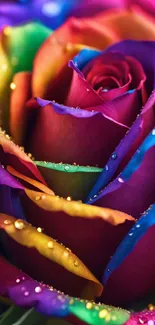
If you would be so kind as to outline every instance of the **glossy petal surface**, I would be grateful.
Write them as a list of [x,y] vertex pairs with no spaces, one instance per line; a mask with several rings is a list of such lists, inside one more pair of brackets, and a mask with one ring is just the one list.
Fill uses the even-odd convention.
[[[72,252],[67,250],[63,245],[61,245],[53,239],[47,236],[40,231],[40,227],[36,229],[22,220],[18,219],[17,220],[10,216],[4,214],[0,214],[0,222],[1,228],[5,230],[9,237],[13,239],[11,246],[9,247],[9,251],[12,255],[13,260],[15,260],[19,267],[27,271],[31,276],[35,271],[31,269],[31,265],[33,265],[33,259],[38,258],[37,263],[40,270],[45,270],[45,264],[52,270],[52,266],[53,264],[53,269],[52,273],[54,273],[54,265],[55,263],[59,265],[58,269],[60,273],[61,271],[60,265],[63,273],[63,267],[65,270],[64,274],[67,273],[66,270],[72,273],[78,277],[81,277],[86,280],[86,284],[84,286],[86,292],[82,293],[88,297],[90,293],[91,297],[100,296],[102,289],[102,285],[98,281],[82,262]],[[29,266],[26,266],[24,260],[26,260],[27,262],[26,255],[29,261]],[[40,277],[41,275],[43,279],[47,278],[45,274],[40,272]],[[17,247],[19,256],[16,257],[15,254]],[[39,255],[45,257],[40,259]],[[76,286],[76,276],[74,280]],[[23,261],[22,255],[25,256]],[[34,247],[37,252],[34,252]],[[58,272],[57,274],[57,281],[58,279]],[[45,263],[47,258],[47,264]],[[51,274],[51,278],[54,276]]]
[[[155,268],[154,253],[154,243],[155,221],[154,217],[155,209],[155,205],[152,205],[144,215],[139,219],[135,225],[130,231],[121,244],[112,258],[108,265],[104,275],[104,283],[105,285],[104,298],[106,302],[110,301],[117,304],[129,302],[131,299],[134,300],[144,296],[155,289],[155,285],[154,272]],[[119,292],[118,289],[118,282],[119,284]]]
[[46,233],[56,239],[63,241],[64,244],[72,249],[75,253],[96,276],[99,280],[101,278],[103,270],[107,264],[110,256],[111,256],[122,239],[131,227],[134,222],[133,218],[118,211],[111,210],[83,204],[79,202],[75,201],[66,200],[58,197],[46,195],[34,191],[26,190],[26,193],[33,202],[29,200],[24,201],[24,207],[27,218],[34,225],[38,226],[38,224],[45,229]]
[[[32,124],[33,121],[33,130],[28,134],[27,141],[27,146],[37,160],[42,160],[54,162],[61,162],[65,163],[95,166],[95,165],[102,166],[121,139],[127,131],[127,127],[116,122],[107,117],[103,114],[95,112],[90,112],[86,110],[82,110],[57,104],[53,102],[37,99],[36,103],[29,102],[30,118]],[[55,126],[51,128],[52,120]],[[44,147],[40,146],[40,143],[44,143]],[[110,128],[111,132],[107,132]]]

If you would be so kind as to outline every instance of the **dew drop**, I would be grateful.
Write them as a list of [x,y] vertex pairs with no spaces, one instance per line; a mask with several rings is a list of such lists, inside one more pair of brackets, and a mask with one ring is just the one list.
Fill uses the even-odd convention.
[[129,236],[132,236],[133,234],[133,232],[129,233]]
[[19,219],[15,221],[14,224],[15,228],[19,230],[21,230],[25,228],[25,225],[23,221]]
[[37,293],[40,293],[42,291],[41,287],[37,286],[35,289],[36,294]]
[[120,177],[119,176],[118,180],[120,183],[124,183],[124,180]]
[[152,135],[155,135],[155,127],[152,131]]
[[100,318],[104,318],[107,317],[108,313],[109,312],[105,309],[101,309],[103,310],[100,310],[99,315]]
[[11,90],[15,90],[16,88],[16,84],[12,82],[10,84],[10,88]]
[[102,92],[107,92],[111,89],[106,88],[102,88]]
[[36,201],[39,201],[41,198],[38,194],[35,198]]
[[42,228],[40,227],[38,227],[37,230],[40,234],[42,232]]
[[66,165],[64,168],[67,172],[69,170],[69,166]]
[[136,228],[140,228],[140,224],[136,224]]
[[54,245],[52,241],[49,241],[47,245],[48,245],[48,248],[53,249],[54,247]]
[[112,154],[111,158],[114,160],[117,158],[117,153],[116,152]]
[[92,309],[93,307],[93,303],[91,302],[87,302],[86,305],[87,310],[88,309]]
[[24,294],[24,296],[29,296],[29,292],[27,291],[25,291]]
[[87,88],[87,92],[91,91],[89,90],[91,89]]
[[18,279],[20,278],[16,279],[16,283],[20,283],[20,279]]
[[78,261],[74,261],[74,266],[78,267],[79,265]]
[[108,165],[106,165],[105,168],[106,171],[110,170],[109,169]]
[[72,200],[70,196],[68,196],[67,199],[67,201],[71,201]]

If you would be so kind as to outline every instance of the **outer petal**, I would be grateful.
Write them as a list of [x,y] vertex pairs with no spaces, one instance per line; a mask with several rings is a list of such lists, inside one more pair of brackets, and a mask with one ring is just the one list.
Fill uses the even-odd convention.
[[144,140],[154,126],[155,124],[155,116],[154,112],[155,96],[155,92],[153,92],[144,107],[140,115],[134,123],[130,130],[119,144],[111,156],[106,165],[101,175],[97,181],[89,196],[89,199],[92,199],[94,195],[98,195],[99,191],[103,189],[114,175],[119,173],[127,163]]
[[43,183],[45,183],[40,173],[33,162],[32,161],[29,157],[29,156],[24,153],[22,149],[16,145],[11,141],[9,136],[3,131],[0,128],[0,159],[1,163],[5,166],[9,165],[13,166],[20,171],[25,175],[36,178],[42,182]]
[[24,134],[24,129],[25,123],[24,123],[26,118],[24,109],[26,101],[30,99],[31,97],[31,73],[29,72],[19,72],[14,76],[13,81],[13,82],[16,86],[15,90],[12,93],[10,103],[10,131],[14,141],[20,145],[22,145],[23,138]]
[[115,30],[115,32],[117,36],[120,40],[127,39],[144,40],[155,40],[155,33],[154,24],[145,14],[136,12],[135,10],[133,11],[128,10],[123,12],[122,10],[116,10],[118,9],[114,10],[113,10],[106,13],[102,13],[96,17],[97,22],[105,26],[111,30]]
[[[116,41],[115,32],[107,29],[106,26],[99,25],[94,19],[93,24],[91,19],[81,19],[71,18],[52,34],[46,41],[43,45],[38,52],[34,62],[33,81],[33,92],[34,96],[44,97],[44,91],[48,82],[51,82],[56,75],[67,62],[70,58],[71,60],[75,54],[79,52],[78,46],[75,44],[82,44],[86,47],[88,46],[102,49]],[[46,66],[44,62],[46,56]]]
[[[27,271],[30,275],[34,275],[36,278],[40,277],[40,281],[44,279],[44,281],[50,280],[45,283],[52,284],[55,282],[61,286],[62,279],[58,276],[58,272],[63,273],[63,289],[67,287],[65,284],[70,278],[70,284],[68,287],[68,291],[73,292],[77,290],[78,294],[82,294],[82,290],[84,296],[92,298],[95,296],[100,296],[102,292],[102,286],[99,282],[81,261],[72,252],[67,250],[63,245],[61,245],[53,239],[43,234],[39,230],[40,228],[35,229],[35,228],[23,221],[19,219],[17,220],[10,216],[4,214],[0,214],[0,225],[5,231],[9,236],[6,243],[10,241],[9,238],[12,237],[13,241],[11,239],[11,247],[10,244],[8,250],[11,254],[12,258],[19,266],[21,268]],[[76,288],[78,280],[77,276],[84,279],[81,284],[79,283],[80,288]],[[38,265],[38,270],[34,272],[34,268],[30,268],[35,266],[33,265]],[[45,268],[51,275],[45,273]],[[69,278],[67,270],[74,275],[69,274]],[[14,253],[18,250],[18,256]],[[27,265],[27,260],[29,260],[29,265]],[[57,273],[54,275],[55,271]]]
[[74,321],[78,319],[78,324],[81,324],[80,319],[91,325],[97,324],[100,325],[107,325],[105,324],[114,325],[121,325],[125,323],[130,317],[130,313],[125,310],[112,307],[101,304],[100,305],[87,301],[75,299],[71,297],[65,295],[59,291],[36,281],[27,276],[26,274],[19,270],[14,266],[10,264],[2,257],[0,257],[0,264],[1,270],[0,287],[0,294],[8,297],[16,304],[20,306],[25,308],[29,308],[33,307],[39,312],[51,317],[55,316],[59,318],[66,317],[71,320],[74,315]]
[[98,205],[115,209],[119,210],[137,217],[146,210],[149,206],[155,202],[155,179],[154,172],[155,150],[155,129],[153,129],[151,133],[144,141],[132,158],[126,167],[113,182],[110,183],[93,202]]
[[[96,164],[102,167],[113,150],[119,142],[127,130],[127,127],[114,121],[100,113],[94,112],[89,112],[85,110],[76,109],[39,99],[35,102],[29,102],[27,108],[29,111],[30,121],[33,121],[33,131],[29,130],[26,140],[27,140],[27,146],[37,160],[43,160],[47,161],[68,163],[71,164],[76,163],[82,165],[88,165],[95,166]],[[44,144],[44,147],[40,146],[40,142]],[[108,132],[109,128],[112,132]]]
[[[105,291],[104,292],[104,298],[106,302],[110,301],[116,304],[124,303],[143,297],[150,292],[154,291],[155,287],[155,277],[154,279],[155,266],[154,253],[155,255],[154,246],[155,224],[155,220],[154,216],[155,212],[155,205],[153,205],[137,222],[122,242],[115,253],[106,269],[104,276]],[[118,282],[119,284],[119,291],[118,288]]]
[[35,191],[26,190],[26,193],[33,202],[31,204],[30,200],[26,200],[23,202],[25,211],[29,221],[34,225],[38,226],[38,224],[45,229],[46,233],[57,239],[62,241],[67,246],[71,248],[92,271],[96,276],[96,277],[100,279],[101,275],[111,256],[122,239],[128,230],[134,222],[133,218],[120,212],[112,210],[100,208],[93,206],[86,205],[76,201],[70,201],[71,197],[67,200],[54,196],[45,195],[44,193],[35,192]]
[[[2,48],[0,51],[0,56],[2,53],[3,59],[1,65],[1,69],[3,70],[1,82],[0,97],[1,103],[2,117],[3,127],[8,128],[9,102],[9,98],[12,85],[11,83],[14,73],[21,71],[28,71],[32,70],[32,65],[34,56],[36,52],[42,43],[45,39],[50,33],[50,32],[46,27],[41,25],[37,23],[31,23],[22,26],[14,27],[13,28],[9,27],[4,28],[1,34],[1,40]],[[19,47],[22,47],[22,51],[19,51]],[[3,62],[4,58],[6,60]]]

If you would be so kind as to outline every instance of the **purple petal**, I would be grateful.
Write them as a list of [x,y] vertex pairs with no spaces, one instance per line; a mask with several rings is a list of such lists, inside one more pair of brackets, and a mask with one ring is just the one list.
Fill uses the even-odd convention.
[[155,151],[155,128],[152,131],[139,148],[122,173],[120,173],[118,177],[105,188],[99,196],[94,198],[92,202],[94,204],[122,211],[136,217],[147,209],[150,204],[154,203],[155,199],[155,175],[154,171]]
[[[97,181],[88,198],[88,203],[96,202],[93,200],[89,201],[91,199],[96,195],[97,195],[100,190],[103,189],[114,175],[118,168],[118,166],[121,171],[123,167],[127,163],[134,153],[151,130],[154,127],[155,123],[154,107],[155,101],[155,91],[154,91],[143,108],[142,112],[133,125],[122,141],[121,141],[108,161],[101,175]],[[111,159],[114,157],[116,159]]]

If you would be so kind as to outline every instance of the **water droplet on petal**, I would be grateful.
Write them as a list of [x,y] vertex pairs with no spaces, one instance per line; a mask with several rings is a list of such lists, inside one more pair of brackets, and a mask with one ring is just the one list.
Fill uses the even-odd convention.
[[152,135],[155,135],[155,127],[152,131]]
[[35,289],[36,294],[37,293],[40,293],[42,291],[41,287],[37,286]]
[[25,291],[24,294],[24,296],[29,296],[29,292],[27,291]]
[[106,171],[110,170],[109,169],[108,165],[106,165],[105,168]]
[[38,194],[35,198],[36,201],[39,201],[41,198]]
[[20,279],[18,279],[20,278],[16,279],[16,283],[20,283]]
[[133,234],[133,232],[129,233],[129,236],[132,236]]
[[119,176],[118,180],[120,183],[124,183],[124,180],[120,177]]
[[89,90],[91,89],[87,88],[87,92],[91,91]]
[[99,315],[100,318],[104,318],[107,317],[108,313],[109,312],[105,309],[101,309],[103,310],[100,310]]
[[48,245],[48,248],[53,249],[54,247],[54,245],[52,241],[49,241],[47,245]]
[[68,196],[67,199],[67,201],[71,201],[72,200],[70,196]]
[[102,92],[107,92],[111,89],[106,88],[102,88]]
[[136,228],[140,228],[140,224],[136,224]]
[[78,267],[79,265],[78,261],[74,261],[74,266]]
[[23,221],[19,219],[15,221],[14,224],[15,228],[19,230],[21,230],[25,228],[25,225]]
[[42,228],[40,227],[38,227],[37,230],[40,234],[42,232]]
[[64,168],[67,172],[69,170],[69,166],[66,165]]
[[93,307],[93,303],[91,302],[87,302],[86,305],[87,310],[88,309],[92,309]]
[[117,153],[116,152],[112,154],[111,158],[114,160],[117,158]]
[[15,90],[16,88],[16,84],[12,82],[10,84],[10,88],[11,90]]

